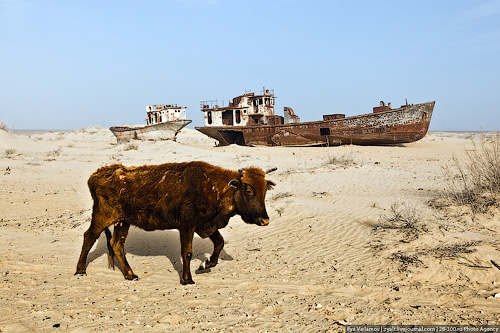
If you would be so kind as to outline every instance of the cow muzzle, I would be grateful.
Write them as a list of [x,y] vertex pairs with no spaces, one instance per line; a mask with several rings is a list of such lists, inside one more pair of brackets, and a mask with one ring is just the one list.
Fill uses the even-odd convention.
[[267,226],[269,223],[269,219],[267,218],[268,219],[259,218],[259,225],[262,226]]

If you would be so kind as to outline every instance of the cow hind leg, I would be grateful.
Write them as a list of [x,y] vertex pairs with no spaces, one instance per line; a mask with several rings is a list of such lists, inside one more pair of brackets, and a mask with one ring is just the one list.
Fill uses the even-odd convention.
[[190,268],[190,264],[192,256],[192,245],[194,233],[194,230],[180,230],[181,249],[181,253],[183,264],[183,269],[180,283],[184,285],[196,283],[192,279]]
[[86,267],[87,257],[90,250],[102,232],[107,226],[97,223],[94,215],[91,224],[88,230],[84,234],[84,239],[80,256],[78,261],[76,270],[75,275],[86,275]]
[[124,222],[117,225],[115,224],[113,235],[110,241],[110,245],[120,265],[123,274],[126,280],[137,280],[138,276],[134,274],[127,260],[125,255],[124,246],[128,233],[130,225]]
[[209,237],[212,241],[214,245],[214,249],[210,259],[208,259],[200,265],[199,270],[205,270],[216,266],[218,262],[219,255],[224,246],[224,240],[222,236],[219,231],[216,231],[211,235]]

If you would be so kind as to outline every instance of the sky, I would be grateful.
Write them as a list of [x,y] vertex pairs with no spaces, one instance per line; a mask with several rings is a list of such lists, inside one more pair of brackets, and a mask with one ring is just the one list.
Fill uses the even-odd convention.
[[174,104],[187,107],[188,118],[194,122],[187,127],[203,126],[203,114],[200,110],[200,100],[218,100],[220,104],[249,91],[260,93],[263,88],[273,89],[276,96],[275,114],[282,115],[284,106],[292,107],[303,122],[321,120],[323,114],[344,113],[348,116],[368,113],[382,100],[396,105],[436,101],[430,131],[485,131],[500,130],[500,0],[422,0],[416,1],[394,0],[379,1],[287,0],[260,1],[220,0],[98,0],[78,1],[56,0],[0,0],[0,121],[13,129],[78,129],[91,126],[107,127],[124,124],[145,124],[147,104]]

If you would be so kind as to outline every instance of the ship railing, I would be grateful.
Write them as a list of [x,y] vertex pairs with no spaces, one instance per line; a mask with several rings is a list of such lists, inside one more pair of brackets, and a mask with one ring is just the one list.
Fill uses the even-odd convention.
[[219,107],[218,102],[217,100],[208,100],[204,101],[201,101],[200,104],[200,108],[201,110],[205,110],[217,108]]

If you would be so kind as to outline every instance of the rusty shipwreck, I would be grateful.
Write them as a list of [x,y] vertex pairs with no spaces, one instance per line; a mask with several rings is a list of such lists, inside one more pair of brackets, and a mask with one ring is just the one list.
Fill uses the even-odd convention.
[[175,140],[177,135],[183,127],[192,122],[186,119],[186,107],[180,107],[172,105],[148,105],[146,107],[147,117],[145,126],[116,126],[110,127],[111,132],[116,136],[118,142],[125,142],[133,139],[140,140]]
[[274,91],[264,89],[260,95],[250,92],[234,98],[227,107],[220,107],[216,101],[201,101],[201,110],[204,114],[205,127],[195,127],[199,131],[217,140],[220,146],[232,144],[244,145],[291,146],[356,144],[357,145],[376,145],[410,143],[421,139],[427,134],[435,102],[430,102],[412,105],[407,104],[394,109],[382,102],[371,113],[347,117],[343,114],[332,114],[324,115],[322,121],[300,122],[300,119],[289,106],[284,108],[284,116],[274,115],[275,100]]

